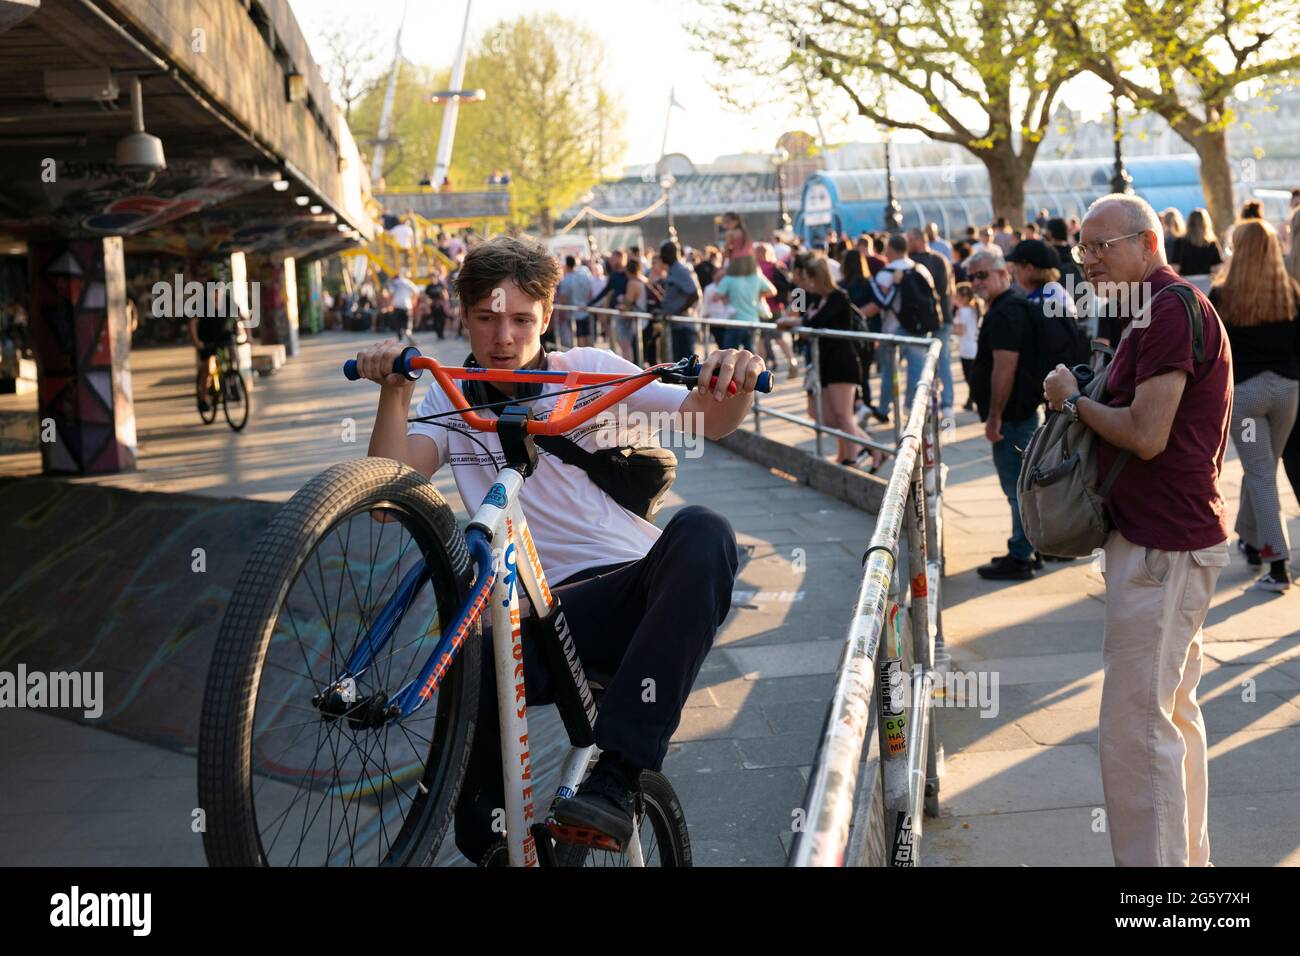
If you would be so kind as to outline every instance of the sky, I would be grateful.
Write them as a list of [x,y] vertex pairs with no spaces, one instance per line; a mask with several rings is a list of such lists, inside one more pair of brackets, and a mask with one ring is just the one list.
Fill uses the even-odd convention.
[[[708,83],[718,72],[708,56],[691,50],[683,23],[700,15],[701,7],[691,0],[471,0],[470,44],[496,22],[535,12],[554,12],[581,22],[604,40],[608,53],[606,83],[620,94],[629,114],[624,134],[628,144],[624,165],[653,163],[659,157],[671,89],[683,108],[671,111],[666,152],[683,152],[697,163],[710,163],[719,155],[751,151],[770,152],[784,131],[797,128],[816,134],[815,122],[805,102],[791,100],[786,107],[740,112],[725,106]],[[389,59],[405,0],[290,0],[293,10],[318,59],[324,55],[315,42],[318,31],[329,24],[362,20],[355,29],[364,29]],[[403,47],[405,58],[420,64],[449,67],[455,56],[465,15],[465,0],[409,0]],[[858,117],[844,123],[825,113],[821,117],[830,141],[878,140],[872,124]],[[1087,112],[1097,104],[1097,83],[1087,76],[1063,92],[1067,105]]]

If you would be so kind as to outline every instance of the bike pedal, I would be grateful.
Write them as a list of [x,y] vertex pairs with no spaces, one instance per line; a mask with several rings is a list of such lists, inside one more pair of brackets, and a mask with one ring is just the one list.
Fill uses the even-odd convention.
[[562,824],[555,822],[550,822],[546,825],[552,837],[559,843],[584,846],[621,853],[623,849],[622,845],[615,839],[593,829]]

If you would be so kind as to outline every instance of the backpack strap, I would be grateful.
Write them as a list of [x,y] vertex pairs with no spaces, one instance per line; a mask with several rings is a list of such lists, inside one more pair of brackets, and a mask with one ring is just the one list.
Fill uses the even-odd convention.
[[1191,327],[1193,364],[1203,362],[1205,358],[1205,339],[1204,316],[1199,298],[1194,287],[1187,283],[1177,282],[1166,287],[1156,294],[1148,308],[1153,307],[1154,299],[1170,289],[1183,303],[1187,313]]
[[[1156,297],[1165,291],[1172,289],[1175,295],[1182,300],[1191,326],[1193,364],[1204,361],[1205,347],[1204,315],[1196,291],[1191,285],[1179,282],[1165,287]],[[1106,477],[1098,488],[1099,495],[1104,498],[1108,495],[1123,467],[1131,456],[1129,451],[1121,451],[1112,465]],[[1113,350],[1094,344],[1094,350],[1103,351],[1113,357]]]
[[1105,498],[1109,493],[1111,489],[1118,477],[1121,470],[1130,457],[1130,452],[1126,451],[1121,451],[1114,462],[1106,477],[1098,488],[1098,493],[1100,497]]
[[589,471],[588,462],[591,454],[569,438],[561,435],[554,436],[534,435],[534,441],[538,446],[567,464]]

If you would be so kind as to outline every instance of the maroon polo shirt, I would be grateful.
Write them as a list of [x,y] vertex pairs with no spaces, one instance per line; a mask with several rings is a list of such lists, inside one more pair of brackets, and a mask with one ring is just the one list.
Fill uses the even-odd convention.
[[[1131,454],[1104,502],[1115,524],[1127,540],[1142,546],[1175,551],[1200,550],[1227,539],[1226,509],[1218,484],[1228,437],[1234,384],[1230,345],[1220,318],[1206,297],[1197,291],[1204,317],[1205,360],[1193,366],[1191,328],[1183,302],[1172,292],[1156,301],[1148,326],[1130,328],[1131,316],[1123,318],[1126,332],[1113,358],[1107,380],[1107,404],[1112,407],[1131,406],[1139,383],[1173,369],[1189,373],[1165,450],[1147,462]],[[1165,266],[1148,276],[1147,285],[1152,296],[1173,282],[1188,284]],[[1099,477],[1103,481],[1119,451],[1104,441],[1098,441]]]

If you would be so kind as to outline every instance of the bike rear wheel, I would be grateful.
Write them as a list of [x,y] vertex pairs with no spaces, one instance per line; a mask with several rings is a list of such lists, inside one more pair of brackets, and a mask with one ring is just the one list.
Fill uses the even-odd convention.
[[[641,775],[641,811],[638,821],[640,844],[645,867],[691,867],[692,863],[689,835],[682,805],[668,779],[658,772],[645,769]],[[627,852],[617,852],[572,844],[558,843],[555,848],[557,865],[568,867],[628,867],[629,861]]]
[[[420,473],[392,460],[367,458],[336,465],[309,482],[275,516],[246,564],[222,623],[205,690],[199,738],[198,789],[206,820],[204,847],[211,865],[430,865],[448,830],[469,754],[477,706],[482,641],[472,629],[434,697],[408,717],[369,727],[353,719],[366,698],[386,700],[415,678],[471,591],[472,565],[451,509]],[[326,713],[323,694],[394,596],[423,560],[429,579],[413,592],[392,635],[369,667],[356,676],[356,707]]]
[[230,428],[237,432],[243,429],[248,420],[251,400],[243,373],[231,366],[223,371],[222,380],[223,399],[222,404],[225,417]]

